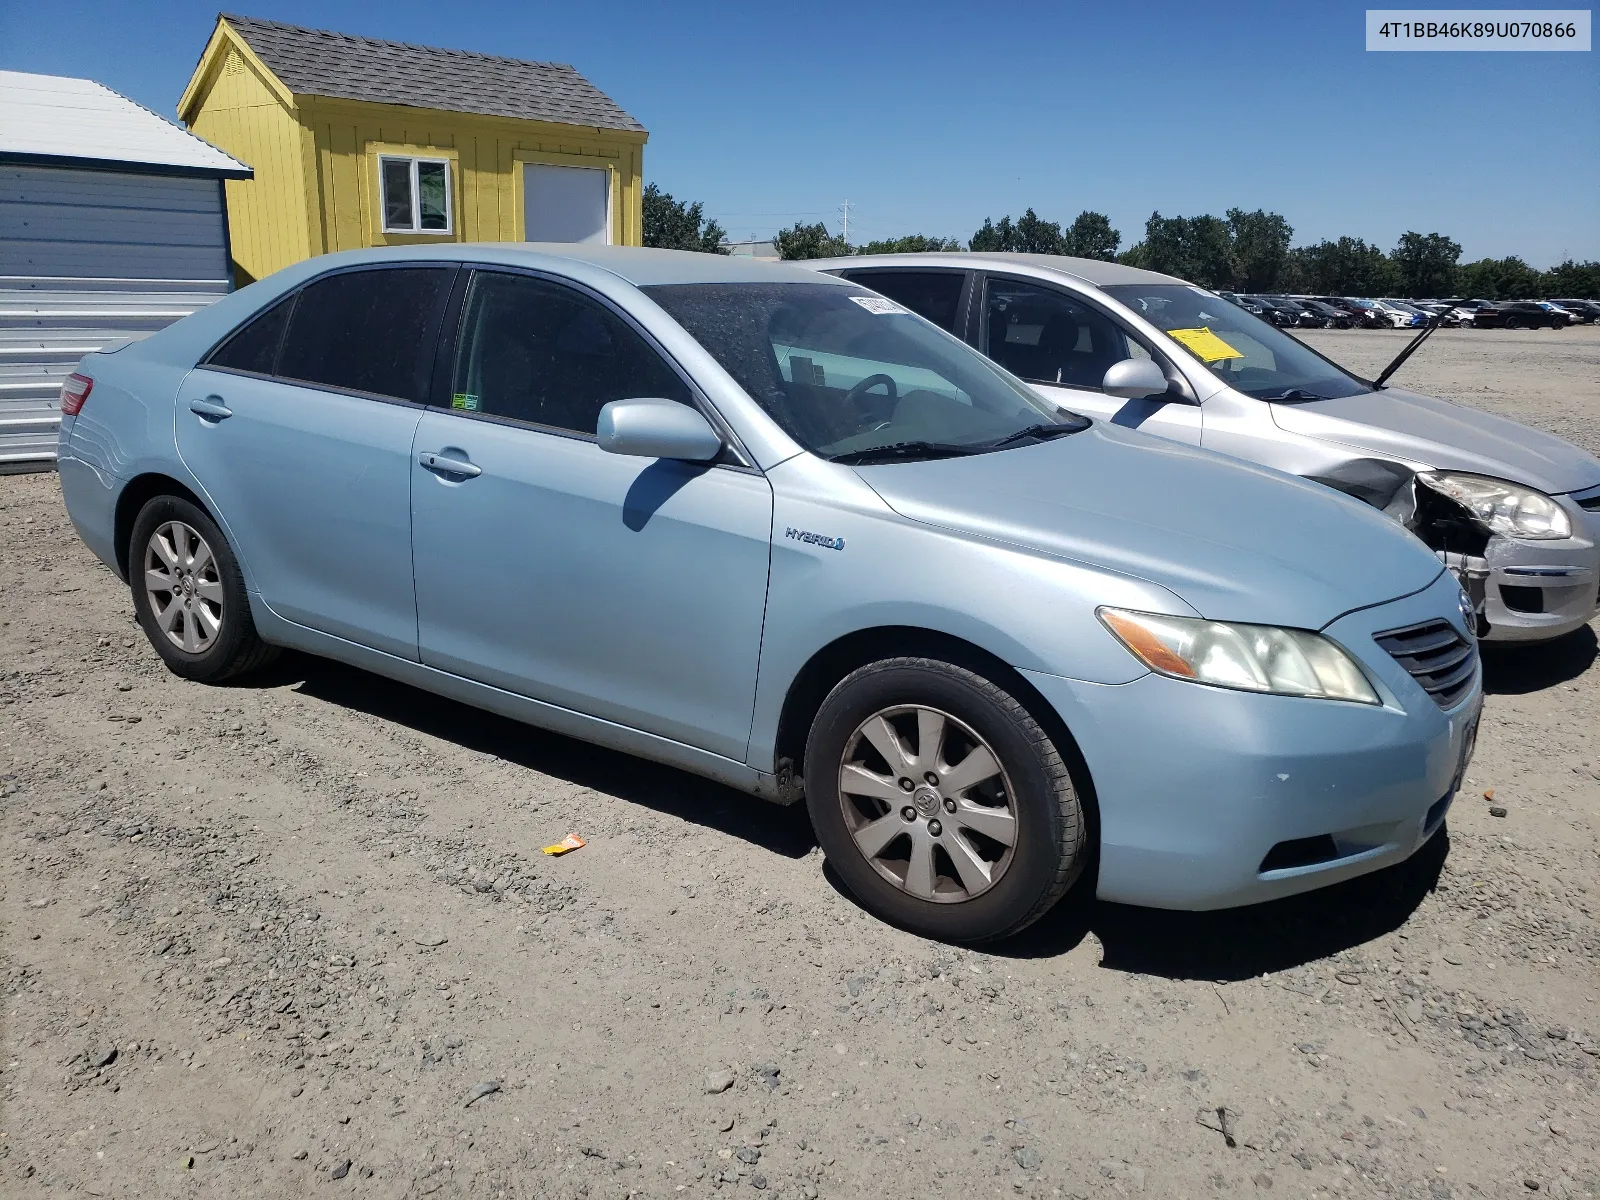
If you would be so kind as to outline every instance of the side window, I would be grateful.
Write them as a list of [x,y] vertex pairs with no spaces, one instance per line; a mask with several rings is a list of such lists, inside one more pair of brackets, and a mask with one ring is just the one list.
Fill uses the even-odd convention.
[[1061,291],[1017,280],[990,278],[986,286],[984,317],[985,354],[1012,373],[1026,380],[1070,387],[1099,390],[1108,367],[1133,355],[1135,343],[1107,316]]
[[455,274],[453,265],[352,271],[329,276],[309,284],[300,292],[280,355],[277,373],[282,378],[421,402],[426,398],[441,312]]
[[285,327],[294,303],[294,297],[290,296],[255,316],[226,339],[207,360],[208,365],[267,375],[272,375]]
[[948,332],[955,333],[960,299],[965,279],[965,272],[949,271],[870,270],[845,272],[845,278],[889,297]]
[[588,435],[595,434],[600,410],[608,401],[656,396],[690,404],[688,386],[640,335],[610,310],[572,289],[537,278],[506,273],[478,272],[473,278],[464,310],[453,373],[450,404],[455,410],[482,413]]

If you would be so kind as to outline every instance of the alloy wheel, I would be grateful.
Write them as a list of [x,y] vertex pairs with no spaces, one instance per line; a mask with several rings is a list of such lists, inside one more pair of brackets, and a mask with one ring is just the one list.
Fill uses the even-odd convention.
[[144,588],[156,624],[173,645],[189,654],[201,654],[213,645],[223,625],[223,588],[213,550],[194,528],[181,521],[169,521],[155,528],[147,543],[144,556]]
[[839,794],[845,822],[858,850],[879,875],[912,897],[939,903],[961,903],[993,888],[1011,865],[1019,831],[1014,793],[1000,760],[988,743],[968,725],[949,714],[927,706],[909,705],[881,709],[859,725],[846,744],[839,771]]

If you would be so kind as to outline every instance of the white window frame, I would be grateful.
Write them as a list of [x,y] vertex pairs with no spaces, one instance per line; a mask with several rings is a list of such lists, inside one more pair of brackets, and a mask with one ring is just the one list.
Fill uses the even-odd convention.
[[[378,157],[379,208],[382,232],[387,233],[405,233],[429,236],[452,236],[454,231],[452,164],[451,159],[381,153]],[[445,186],[445,229],[425,229],[421,227],[421,213],[418,165],[423,163],[440,165],[444,168]],[[393,226],[388,223],[387,185],[383,164],[388,162],[403,162],[409,164],[409,183],[411,190],[411,206],[412,224],[408,226]]]

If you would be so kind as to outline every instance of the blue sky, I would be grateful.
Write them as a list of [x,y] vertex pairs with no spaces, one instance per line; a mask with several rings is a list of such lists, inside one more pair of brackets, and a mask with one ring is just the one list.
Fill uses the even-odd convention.
[[[1519,254],[1541,268],[1567,257],[1600,259],[1600,57],[1591,53],[1365,53],[1362,5],[1312,0],[1297,3],[891,4],[544,3],[540,0],[458,0],[454,3],[238,0],[247,14],[359,34],[572,63],[650,129],[645,176],[681,198],[700,199],[734,236],[765,235],[796,220],[824,220],[837,231],[841,201],[851,200],[851,241],[916,232],[967,238],[983,218],[1034,209],[1064,223],[1085,207],[1107,212],[1129,245],[1153,209],[1172,216],[1264,207],[1286,215],[1300,243],[1349,233],[1390,248],[1404,230],[1445,232],[1463,244],[1465,259]],[[170,117],[212,25],[216,8],[183,0],[133,5],[124,0],[12,0],[0,6],[0,67],[95,78]]]

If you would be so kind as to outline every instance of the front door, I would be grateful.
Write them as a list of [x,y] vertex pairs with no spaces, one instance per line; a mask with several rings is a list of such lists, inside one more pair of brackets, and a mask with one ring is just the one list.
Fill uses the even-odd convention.
[[260,597],[278,615],[307,627],[413,660],[417,657],[409,527],[412,442],[427,393],[441,314],[457,269],[452,265],[347,271],[321,277],[247,324],[185,378],[175,414],[178,449],[223,524]]
[[1106,313],[1061,289],[1018,278],[991,275],[987,278],[979,328],[980,350],[1052,401],[1064,408],[1116,424],[1195,445],[1202,443],[1202,411],[1200,406],[1169,396],[1128,400],[1106,394],[1101,386],[1108,367],[1126,358],[1153,358],[1150,349]]
[[610,240],[609,207],[610,172],[606,169],[525,164],[523,184],[525,241],[608,244]]
[[768,576],[773,496],[763,475],[733,460],[711,466],[615,455],[602,451],[594,437],[600,408],[611,400],[649,396],[696,403],[685,380],[633,326],[604,303],[565,284],[532,275],[480,270],[471,281],[455,345],[448,403],[426,413],[418,430],[413,485],[413,544],[422,661],[453,673],[743,761],[748,743]]

